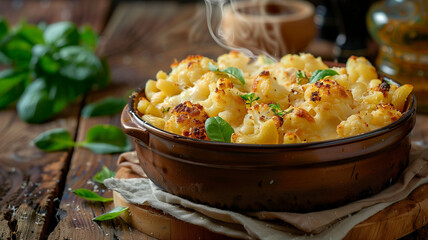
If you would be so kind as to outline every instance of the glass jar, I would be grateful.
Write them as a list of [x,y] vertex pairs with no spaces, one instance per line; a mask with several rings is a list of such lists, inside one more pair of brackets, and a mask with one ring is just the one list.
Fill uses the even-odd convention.
[[403,84],[408,83],[414,85],[414,90],[418,103],[418,112],[428,113],[428,1],[424,0],[386,0],[372,5],[367,16],[367,24],[369,32],[373,38],[379,45],[379,50],[376,62],[377,67],[381,74],[388,76]]

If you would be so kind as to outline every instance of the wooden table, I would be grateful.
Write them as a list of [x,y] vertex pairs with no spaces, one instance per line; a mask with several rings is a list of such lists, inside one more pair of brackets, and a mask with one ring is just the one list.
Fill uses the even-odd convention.
[[[48,123],[37,125],[24,123],[18,117],[14,107],[0,111],[0,203],[0,239],[153,239],[133,228],[120,219],[102,222],[95,222],[90,219],[113,208],[113,204],[93,203],[81,199],[70,193],[70,189],[85,188],[97,191],[104,196],[111,196],[111,192],[91,180],[93,175],[105,165],[115,170],[117,155],[97,155],[85,149],[77,148],[67,152],[53,153],[44,153],[31,145],[31,141],[39,134],[49,129],[63,127],[69,130],[78,142],[83,140],[89,127],[98,124],[111,124],[120,125],[119,116],[88,118],[80,118],[80,110],[84,105],[108,96],[124,96],[137,87],[143,85],[146,80],[154,77],[158,68],[169,72],[169,66],[175,58],[181,59],[190,54],[200,54],[213,58],[226,51],[215,44],[207,30],[205,18],[205,8],[201,3],[180,5],[161,1],[120,3],[116,7],[108,0],[58,0],[52,1],[28,0],[22,1],[0,0],[0,14],[6,17],[13,25],[23,18],[33,23],[43,21],[49,23],[62,20],[69,20],[81,25],[90,23],[102,36],[98,55],[107,56],[111,67],[112,82],[107,89],[91,93],[73,104],[67,110]],[[427,120],[425,116],[418,116],[418,130],[415,136],[422,141],[427,141],[424,133],[428,132],[424,127]],[[426,235],[424,228],[406,237],[406,239],[417,239]]]

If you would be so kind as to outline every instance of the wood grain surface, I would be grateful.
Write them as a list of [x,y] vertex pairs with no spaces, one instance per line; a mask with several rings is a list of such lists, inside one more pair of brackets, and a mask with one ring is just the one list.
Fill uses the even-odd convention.
[[[34,147],[31,143],[36,136],[47,130],[60,127],[65,128],[75,135],[78,127],[78,118],[81,106],[81,99],[68,107],[66,111],[47,123],[38,125],[25,123],[19,119],[13,106],[1,111],[0,116],[0,165],[0,210],[0,239],[46,239],[50,225],[55,225],[56,220],[55,215],[63,190],[65,174],[68,170],[72,151],[57,153],[45,153]],[[63,20],[71,20],[80,25],[90,23],[98,32],[102,32],[109,7],[109,1],[104,0],[88,1],[54,1],[50,2],[36,1],[9,1],[1,0],[0,5],[0,14],[7,18],[11,26],[15,25],[21,20],[25,19],[30,22],[37,23],[41,21],[48,22]]]
[[[99,55],[107,56],[111,67],[112,82],[109,87],[101,91],[91,93],[70,106],[66,111],[47,123],[38,125],[28,124],[21,121],[13,107],[0,111],[0,163],[0,239],[155,239],[130,226],[120,219],[102,222],[93,222],[92,218],[113,208],[113,204],[92,203],[81,199],[72,194],[70,190],[78,188],[86,188],[96,191],[101,195],[108,197],[113,194],[99,184],[92,182],[92,176],[105,165],[114,171],[118,155],[97,155],[87,150],[78,148],[65,152],[47,154],[36,149],[30,142],[40,133],[53,128],[62,127],[67,128],[78,141],[84,139],[89,128],[97,124],[113,124],[119,126],[119,116],[88,118],[80,118],[80,111],[84,105],[108,96],[127,97],[133,89],[144,85],[145,81],[155,77],[157,70],[170,71],[170,64],[192,54],[199,54],[214,58],[227,51],[217,45],[208,33],[205,14],[205,7],[202,2],[198,4],[180,4],[164,1],[120,3],[114,10],[110,0],[0,0],[0,14],[6,17],[12,25],[24,19],[34,23],[43,22],[72,21],[80,25],[89,23],[101,34]],[[418,116],[418,130],[416,134],[423,144],[428,144],[424,134],[428,132],[427,116]],[[406,238],[406,240],[416,239],[421,236],[427,236],[423,228]],[[424,223],[421,218],[414,226],[419,226]]]
[[[170,70],[169,66],[175,59],[198,53],[198,49],[205,48],[204,54],[218,55],[222,50],[213,46],[212,38],[205,36],[187,36],[188,29],[194,27],[201,28],[207,26],[201,23],[206,18],[201,16],[202,7],[187,7],[173,3],[160,4],[135,2],[120,4],[107,25],[103,35],[104,40],[99,52],[102,56],[107,56],[111,67],[112,83],[108,88],[98,92],[91,93],[87,98],[87,104],[107,96],[118,97],[128,97],[131,91],[143,85],[147,79],[154,78],[158,69]],[[91,181],[91,177],[105,165],[112,169],[116,168],[117,155],[96,155],[84,149],[75,149],[67,176],[64,194],[60,204],[61,220],[48,239],[151,239],[150,237],[129,226],[120,219],[99,223],[92,221],[92,218],[114,208],[113,204],[90,203],[70,194],[70,190],[78,188],[87,188],[96,191],[103,196],[110,197],[112,192],[104,192],[104,187]],[[119,116],[111,117],[81,118],[77,136],[77,140],[83,140],[88,129],[95,124],[112,124],[120,126]],[[171,23],[182,23],[174,31],[171,27]],[[208,32],[203,29],[199,29],[194,32]]]

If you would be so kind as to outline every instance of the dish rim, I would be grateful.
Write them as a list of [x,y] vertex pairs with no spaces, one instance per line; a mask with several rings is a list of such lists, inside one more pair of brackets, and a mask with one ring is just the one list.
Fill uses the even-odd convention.
[[[215,147],[236,148],[238,147],[246,149],[252,149],[256,148],[261,150],[266,149],[281,149],[285,150],[298,149],[306,148],[304,149],[321,148],[338,146],[355,142],[362,141],[385,134],[398,128],[415,114],[416,110],[416,98],[413,92],[408,96],[411,96],[411,101],[409,104],[409,97],[405,105],[407,109],[398,120],[383,127],[361,134],[343,138],[334,139],[304,143],[282,144],[255,144],[233,143],[228,143],[211,141],[191,138],[173,133],[167,131],[156,127],[141,118],[138,114],[135,105],[135,99],[140,93],[144,91],[144,86],[136,89],[131,96],[127,106],[128,108],[128,112],[131,113],[132,118],[137,120],[137,125],[142,128],[143,131],[147,131],[158,136],[172,140],[194,145],[197,146],[203,146],[207,145]],[[388,80],[399,86],[402,85],[390,78],[383,76],[383,78]]]

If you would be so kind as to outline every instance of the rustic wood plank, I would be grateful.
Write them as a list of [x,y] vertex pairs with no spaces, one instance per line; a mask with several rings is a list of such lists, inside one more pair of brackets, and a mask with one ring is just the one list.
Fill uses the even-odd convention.
[[[115,11],[104,32],[102,45],[100,52],[103,56],[107,56],[111,67],[112,85],[103,91],[92,93],[87,98],[87,103],[95,101],[107,96],[123,97],[131,90],[143,85],[147,79],[154,78],[157,71],[161,69],[169,71],[169,65],[176,59],[183,58],[190,54],[202,54],[214,57],[225,51],[217,47],[207,32],[206,26],[205,9],[204,5],[181,5],[169,2],[153,3],[132,2],[120,4]],[[112,238],[129,239],[153,239],[130,226],[120,219],[95,224],[91,219],[113,208],[113,204],[90,203],[71,194],[69,190],[79,188],[87,188],[93,190],[105,189],[91,181],[92,176],[105,165],[112,169],[116,169],[117,155],[95,155],[85,149],[76,149],[73,155],[66,183],[65,192],[60,204],[61,220],[48,239],[108,239]],[[119,115],[111,117],[101,117],[85,119],[81,119],[77,139],[82,140],[91,126],[98,124],[112,124],[120,126]],[[111,192],[104,192],[104,196],[111,196]]]
[[[55,207],[59,205],[60,198],[64,186],[65,174],[67,172],[72,151],[67,152],[46,154],[34,147],[31,142],[37,135],[47,130],[59,127],[65,128],[75,135],[77,128],[81,101],[77,101],[68,107],[66,111],[47,123],[38,125],[28,124],[20,120],[13,106],[5,110],[0,110],[0,130],[2,134],[0,138],[0,192],[0,239],[45,239],[49,228],[49,224],[55,224]],[[85,24],[91,24],[99,33],[103,28],[110,4],[109,0],[85,1],[12,1],[0,0],[0,14],[6,17],[11,25],[14,25],[22,19],[26,19],[30,22],[35,23],[42,21],[49,23],[61,20],[71,20],[80,25]]]

